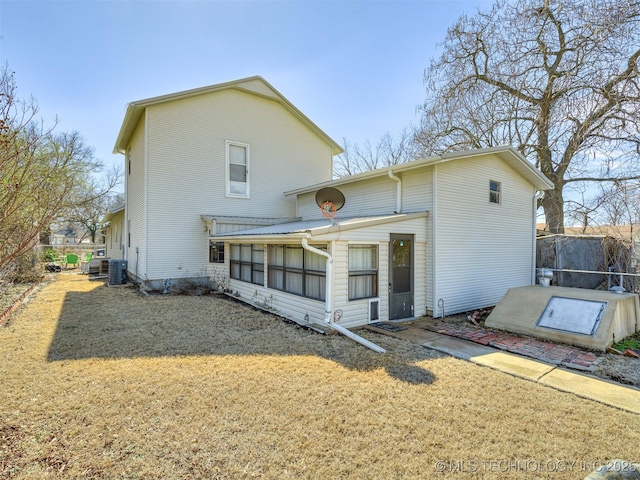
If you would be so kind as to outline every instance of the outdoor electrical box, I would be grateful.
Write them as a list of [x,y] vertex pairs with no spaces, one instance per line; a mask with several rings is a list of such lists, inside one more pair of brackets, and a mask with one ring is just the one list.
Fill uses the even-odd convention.
[[127,261],[119,259],[110,259],[109,262],[109,285],[119,285],[126,284],[127,280]]

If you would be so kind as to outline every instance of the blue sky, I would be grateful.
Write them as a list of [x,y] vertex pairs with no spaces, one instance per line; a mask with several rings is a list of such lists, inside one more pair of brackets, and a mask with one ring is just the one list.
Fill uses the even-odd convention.
[[128,102],[260,74],[338,143],[360,143],[367,139],[375,142],[386,132],[393,134],[420,120],[415,108],[424,100],[423,71],[438,52],[437,43],[443,41],[447,29],[462,15],[490,8],[491,0],[352,1],[181,1],[109,0],[64,1],[0,0],[0,60],[15,72],[19,98],[35,97],[40,107],[40,115],[48,125],[59,117],[58,131],[79,131],[107,166],[123,160],[112,151]]

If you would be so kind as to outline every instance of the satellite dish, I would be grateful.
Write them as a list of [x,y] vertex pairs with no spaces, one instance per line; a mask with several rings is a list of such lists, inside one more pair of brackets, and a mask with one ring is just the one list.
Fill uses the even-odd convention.
[[315,200],[318,206],[322,208],[328,203],[332,204],[336,211],[341,209],[345,203],[345,198],[342,192],[336,188],[330,187],[325,187],[318,190],[315,196]]

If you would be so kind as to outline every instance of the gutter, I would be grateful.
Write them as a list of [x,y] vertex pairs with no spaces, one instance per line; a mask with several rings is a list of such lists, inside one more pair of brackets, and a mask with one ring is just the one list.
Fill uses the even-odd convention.
[[394,213],[399,214],[402,209],[402,180],[393,173],[392,169],[389,169],[387,173],[390,179],[394,180],[397,184],[396,199],[396,209]]
[[304,249],[322,256],[326,258],[326,274],[325,297],[325,316],[324,323],[330,328],[341,333],[359,343],[379,353],[386,353],[385,349],[361,337],[349,330],[333,321],[332,274],[332,269],[333,259],[331,254],[325,251],[316,248],[309,245],[308,241],[312,236],[308,234],[301,238],[301,244]]

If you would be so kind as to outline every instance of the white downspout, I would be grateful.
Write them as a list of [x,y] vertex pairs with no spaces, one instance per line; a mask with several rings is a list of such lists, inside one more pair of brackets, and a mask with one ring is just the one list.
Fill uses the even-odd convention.
[[388,174],[389,178],[397,182],[396,201],[396,209],[395,213],[401,213],[402,207],[402,182],[400,178],[395,175],[391,169],[389,169]]
[[359,336],[342,326],[334,322],[332,315],[333,308],[332,289],[332,269],[333,259],[331,254],[325,251],[316,248],[309,245],[308,241],[312,236],[308,234],[300,240],[303,248],[326,258],[326,272],[325,295],[325,317],[324,321],[326,325],[359,343],[379,353],[386,353],[385,349]]
[[537,251],[536,247],[537,235],[537,208],[538,210],[537,202],[544,197],[545,193],[544,191],[537,191],[533,198],[533,237],[532,244],[533,242],[532,251],[532,266],[531,285],[535,285],[536,281],[536,263]]

